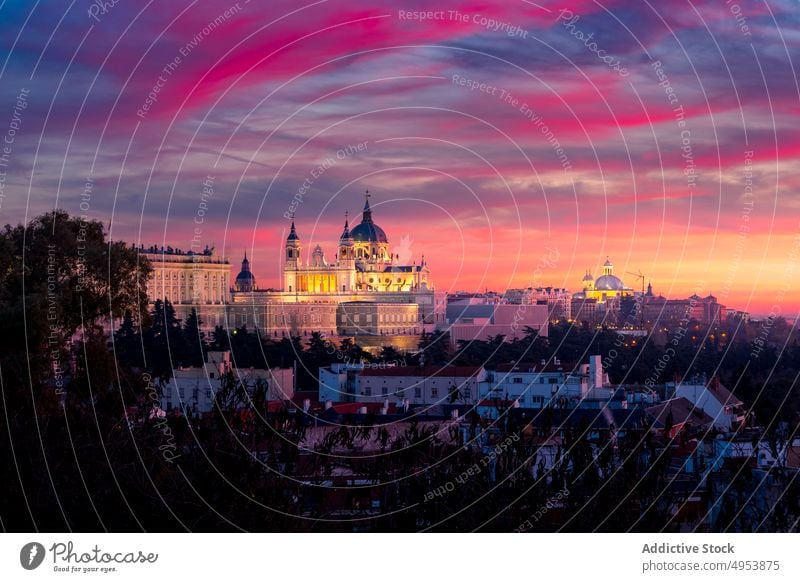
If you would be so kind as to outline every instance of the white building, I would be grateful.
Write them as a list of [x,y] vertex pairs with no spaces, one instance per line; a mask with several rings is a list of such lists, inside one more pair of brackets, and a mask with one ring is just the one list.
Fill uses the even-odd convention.
[[517,401],[521,407],[540,408],[549,405],[560,396],[565,396],[567,388],[567,373],[560,364],[546,364],[542,361],[540,364],[526,363],[498,365],[496,370],[489,373],[486,382],[482,386],[481,400],[498,400]]
[[681,383],[670,382],[666,384],[667,394],[685,398],[712,418],[714,422],[714,426],[722,430],[729,431],[739,426],[745,419],[745,412],[743,403],[718,381],[720,380],[716,377],[707,384],[703,381],[693,380]]
[[603,371],[601,357],[596,355],[590,357],[589,363],[580,365],[576,370],[565,366],[556,358],[552,363],[542,360],[539,364],[525,363],[498,365],[496,370],[488,373],[487,382],[482,386],[481,400],[499,400],[518,401],[520,407],[539,408],[550,405],[576,406],[591,400],[609,400],[613,395],[615,390],[611,385],[607,374]]
[[167,300],[172,304],[179,319],[185,319],[194,308],[203,322],[204,330],[212,329],[217,325],[224,325],[226,305],[231,301],[230,286],[230,263],[226,258],[214,255],[212,248],[199,252],[190,251],[186,252],[170,247],[141,247],[136,248],[150,263],[153,269],[147,281],[147,293],[149,301],[153,303],[157,300]]
[[229,372],[233,372],[234,376],[247,387],[248,393],[251,397],[258,380],[266,381],[267,400],[290,400],[294,394],[294,371],[290,368],[283,369],[279,368],[259,369],[233,367],[230,358],[230,352],[211,352],[207,353],[207,360],[202,367],[180,368],[173,370],[173,378],[162,387],[161,406],[163,410],[184,409],[188,415],[202,414],[212,410],[215,396],[221,386],[220,378]]
[[481,366],[396,366],[334,364],[328,368],[321,368],[319,375],[320,384],[319,393],[319,401],[346,402],[381,402],[387,400],[400,403],[405,402],[416,405],[457,404],[476,404],[480,396],[480,385],[486,381],[486,372]]

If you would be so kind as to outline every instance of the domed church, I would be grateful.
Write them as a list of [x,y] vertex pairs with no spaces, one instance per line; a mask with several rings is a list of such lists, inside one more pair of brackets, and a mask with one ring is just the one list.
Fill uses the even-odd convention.
[[328,263],[320,246],[316,246],[311,256],[311,261],[307,264],[302,261],[302,243],[293,220],[287,241],[284,268],[284,292],[306,295],[333,294],[407,292],[428,290],[430,273],[423,255],[419,264],[401,264],[399,254],[390,253],[388,239],[383,229],[374,222],[367,194],[360,223],[351,230],[347,217],[338,244],[338,251],[333,262]]
[[239,292],[248,293],[254,291],[256,288],[256,283],[255,278],[250,269],[250,265],[245,251],[240,272],[235,279],[234,286],[235,291]]
[[603,274],[595,280],[589,272],[586,273],[582,281],[583,287],[582,291],[574,294],[572,299],[595,299],[599,302],[606,301],[619,298],[624,296],[633,295],[633,289],[625,286],[622,280],[613,274],[614,266],[608,257],[603,266]]
[[236,308],[230,311],[235,325],[252,325],[276,337],[289,334],[304,335],[313,331],[321,331],[328,335],[413,335],[432,330],[444,321],[445,294],[434,290],[429,269],[423,254],[417,262],[412,255],[407,237],[394,249],[390,249],[389,239],[384,231],[375,221],[367,192],[360,223],[351,229],[347,215],[332,261],[325,253],[321,245],[316,244],[310,254],[304,256],[302,237],[293,218],[285,243],[282,274],[282,290],[258,290],[246,256],[241,271],[235,280],[235,289],[231,299]]

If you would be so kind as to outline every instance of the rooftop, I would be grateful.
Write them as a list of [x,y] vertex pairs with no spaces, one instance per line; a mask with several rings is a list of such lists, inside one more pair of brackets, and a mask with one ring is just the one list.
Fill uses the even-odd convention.
[[444,377],[462,377],[467,378],[478,374],[483,368],[479,366],[395,366],[397,367],[377,368],[365,368],[361,374],[362,376],[419,377],[431,377],[435,376]]

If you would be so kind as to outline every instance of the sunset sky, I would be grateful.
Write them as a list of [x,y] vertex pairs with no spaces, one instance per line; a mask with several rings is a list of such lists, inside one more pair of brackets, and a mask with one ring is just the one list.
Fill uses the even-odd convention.
[[291,210],[307,253],[319,242],[332,262],[347,210],[356,223],[368,188],[376,222],[387,232],[392,249],[408,248],[418,263],[424,253],[438,289],[470,291],[536,285],[565,286],[577,292],[586,269],[597,276],[608,255],[626,284],[638,289],[641,283],[625,272],[644,272],[656,291],[673,298],[712,293],[727,306],[765,315],[774,307],[791,319],[800,307],[800,9],[797,0],[741,1],[469,1],[299,0],[119,2],[35,2],[0,1],[0,197],[0,223],[15,224],[57,207],[110,224],[113,238],[188,249],[194,236],[239,263],[246,248],[260,287],[276,287]]

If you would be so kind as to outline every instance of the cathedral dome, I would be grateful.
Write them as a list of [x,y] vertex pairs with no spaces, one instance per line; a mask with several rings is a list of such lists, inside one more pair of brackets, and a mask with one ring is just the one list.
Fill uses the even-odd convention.
[[620,291],[624,290],[624,284],[619,278],[613,275],[604,275],[597,278],[594,285],[596,290],[605,290]]
[[384,231],[377,225],[373,223],[366,223],[362,222],[351,231],[351,236],[354,241],[359,242],[374,242],[387,243],[388,240]]
[[364,242],[389,243],[384,230],[372,221],[372,213],[367,199],[364,206],[362,222],[350,231],[350,235],[355,242]]

